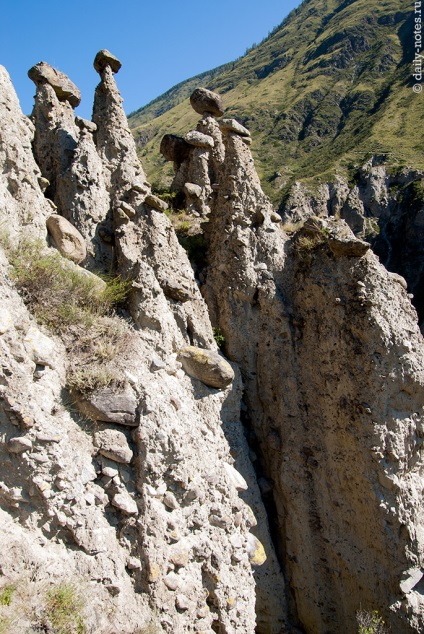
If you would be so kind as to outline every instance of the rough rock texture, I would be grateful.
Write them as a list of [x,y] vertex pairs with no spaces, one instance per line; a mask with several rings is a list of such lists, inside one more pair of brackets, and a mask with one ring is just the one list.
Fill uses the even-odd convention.
[[413,302],[418,312],[422,327],[424,315],[423,266],[424,262],[422,216],[424,206],[423,173],[411,168],[393,168],[382,163],[383,157],[375,156],[361,167],[354,176],[355,184],[350,183],[339,177],[332,183],[320,186],[316,192],[312,192],[299,182],[294,185],[281,211],[284,220],[289,223],[303,221],[311,215],[327,217],[339,217],[345,220],[357,236],[368,240],[374,251],[388,270],[400,274],[407,280],[409,292],[414,295]]
[[110,201],[106,188],[102,162],[94,144],[93,135],[95,128],[91,122],[86,123],[80,118],[74,119],[73,107],[67,102],[60,102],[53,87],[48,83],[37,84],[36,98],[32,118],[36,127],[34,142],[34,155],[43,175],[49,182],[45,193],[54,203],[57,212],[71,222],[85,239],[88,256],[86,263],[89,267],[109,271],[112,263],[113,253],[111,242],[112,228],[110,217]]
[[52,67],[48,64],[44,62],[40,62],[31,68],[28,72],[28,76],[36,85],[40,85],[46,83],[52,86],[57,96],[60,101],[68,101],[73,107],[77,107],[80,103],[81,99],[81,94],[79,90],[65,74]]
[[[308,632],[356,631],[356,613],[359,608],[378,609],[396,632],[420,631],[424,621],[419,585],[423,557],[422,534],[422,508],[416,496],[421,481],[420,434],[423,412],[423,342],[401,277],[391,275],[375,261],[368,243],[356,237],[343,221],[314,221],[303,228],[290,243],[278,225],[276,216],[262,192],[245,139],[230,126],[223,126],[223,152],[212,168],[212,155],[205,153],[199,179],[188,177],[189,160],[178,167],[174,184],[189,182],[198,185],[209,199],[211,213],[206,236],[209,243],[206,285],[201,288],[214,323],[224,333],[226,354],[241,367],[245,385],[246,417],[257,456],[262,493],[278,526],[276,542],[290,588],[289,616]],[[331,215],[343,217],[348,189],[341,183],[332,193]],[[210,198],[211,168],[218,186]],[[323,191],[324,208],[318,212],[328,217],[328,205]],[[313,207],[298,218],[303,220],[317,211]],[[398,446],[391,458],[388,443]],[[364,236],[365,220],[360,226]]]
[[166,160],[174,161],[175,176],[172,183],[172,189],[185,195],[185,207],[188,213],[205,217],[209,214],[211,204],[214,194],[214,186],[218,187],[217,178],[224,156],[221,128],[213,117],[206,113],[199,122],[196,129],[188,132],[182,140],[173,135],[166,135],[162,140],[160,150]]
[[[76,398],[67,394],[69,356],[62,342],[36,325],[13,286],[6,258],[0,251],[0,397],[0,470],[1,583],[15,584],[24,577],[32,593],[23,611],[15,602],[12,627],[17,634],[43,626],[43,611],[49,587],[71,580],[82,588],[86,604],[82,617],[88,633],[135,632],[146,628],[175,633],[220,631],[226,634],[254,634],[256,625],[255,605],[258,595],[263,606],[258,618],[264,633],[279,634],[285,615],[273,593],[284,585],[274,553],[264,509],[240,421],[241,380],[237,367],[232,368],[233,384],[218,391],[188,377],[176,359],[178,350],[191,344],[216,351],[211,324],[189,262],[166,216],[147,203],[149,191],[125,118],[110,62],[101,71],[101,82],[95,94],[94,126],[75,120],[69,102],[60,102],[48,82],[38,86],[34,114],[37,130],[34,152],[50,184],[45,193],[58,201],[58,211],[81,232],[92,251],[86,266],[104,265],[107,258],[95,238],[109,235],[110,258],[114,271],[133,280],[129,306],[133,321],[125,326],[130,331],[119,357],[124,388],[103,388]],[[24,163],[40,175],[30,155],[30,125],[21,114],[16,101],[11,119],[20,124],[11,138],[2,127],[3,179]],[[13,193],[4,186],[7,219],[13,213],[13,230],[19,235],[25,222],[20,205],[28,190],[19,180]],[[36,214],[31,230],[36,237],[52,207],[40,189],[30,188]],[[95,429],[76,412],[76,407],[97,421]],[[7,105],[15,98],[10,85],[5,81]],[[98,200],[101,208],[97,217],[89,203]],[[119,331],[123,318],[110,316]],[[79,196],[78,179],[86,186]]]
[[[25,232],[45,238],[45,222],[53,207],[83,235],[88,253],[84,266],[107,268],[132,282],[127,306],[106,318],[117,332],[126,332],[123,346],[116,345],[118,376],[68,394],[75,363],[71,330],[63,342],[34,321],[13,285],[13,271],[0,249],[0,544],[2,553],[0,587],[26,583],[25,607],[12,597],[11,627],[16,634],[49,628],[44,612],[49,590],[70,579],[83,589],[86,605],[81,616],[88,634],[131,633],[147,629],[172,633],[266,634],[356,632],[356,610],[378,610],[395,633],[421,632],[424,626],[422,588],[424,574],[422,483],[423,458],[424,345],[403,277],[388,272],[346,222],[329,217],[342,215],[346,193],[352,218],[363,196],[359,187],[355,200],[340,183],[331,214],[306,210],[302,228],[290,239],[262,191],[251,157],[248,132],[232,119],[220,127],[211,114],[223,113],[217,95],[195,96],[193,102],[203,115],[195,131],[211,139],[204,148],[167,138],[163,153],[176,164],[175,188],[185,192],[193,213],[211,215],[207,224],[208,258],[201,288],[158,198],[152,195],[136,153],[115,81],[116,58],[103,50],[95,59],[101,78],[95,97],[93,123],[75,119],[70,102],[60,101],[49,82],[37,85],[34,150],[44,177],[33,162],[30,149],[32,126],[22,114],[7,75],[1,71],[0,186],[1,213],[15,241]],[[191,362],[199,350],[221,368],[221,383],[210,383]],[[226,362],[217,350],[209,316],[225,337]],[[83,336],[77,341],[84,370],[90,370],[89,341]],[[373,172],[373,190],[384,192],[381,173]],[[30,225],[24,211],[29,202],[34,215]],[[79,267],[64,259],[64,267]]]
[[18,99],[5,67],[0,66],[0,163],[3,167],[0,173],[0,222],[3,229],[6,227],[11,238],[16,237],[27,228],[34,234],[44,238],[47,232],[45,223],[47,216],[52,213],[52,208],[49,203],[44,197],[40,186],[41,172],[34,159],[30,146],[34,136],[34,127],[30,120],[22,114]]
[[423,609],[417,570],[423,567],[422,505],[420,500],[422,460],[420,452],[424,397],[424,348],[415,313],[401,284],[381,266],[364,243],[328,222],[314,231],[301,231],[291,242],[271,219],[272,212],[260,188],[249,149],[238,135],[225,135],[225,162],[219,178],[220,186],[208,226],[209,264],[204,294],[214,322],[224,333],[226,355],[242,367],[246,416],[263,475],[262,490],[278,526],[277,546],[290,589],[289,615],[307,632],[356,632],[356,610],[377,608],[395,632],[422,631]]

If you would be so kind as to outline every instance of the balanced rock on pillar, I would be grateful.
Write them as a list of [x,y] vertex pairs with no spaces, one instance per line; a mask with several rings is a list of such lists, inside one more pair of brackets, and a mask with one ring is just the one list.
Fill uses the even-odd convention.
[[75,84],[63,73],[54,68],[47,63],[42,61],[32,67],[28,72],[28,77],[37,85],[47,83],[52,86],[59,101],[68,101],[73,107],[77,107],[81,101],[81,93]]
[[100,73],[107,67],[105,66],[110,66],[113,72],[113,73],[117,73],[120,69],[122,65],[118,58],[111,53],[106,49],[102,49],[97,53],[93,64],[96,71]]
[[190,98],[190,103],[193,108],[198,114],[202,115],[207,112],[217,117],[224,115],[224,110],[222,98],[220,95],[204,88],[197,88],[192,94]]

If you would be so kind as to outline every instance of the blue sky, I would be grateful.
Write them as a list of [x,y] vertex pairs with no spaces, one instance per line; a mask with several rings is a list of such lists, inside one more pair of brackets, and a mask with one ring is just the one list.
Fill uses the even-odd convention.
[[0,21],[0,62],[10,74],[25,114],[31,114],[35,87],[27,76],[28,68],[40,61],[45,61],[67,74],[82,92],[82,102],[76,113],[90,119],[94,90],[99,78],[92,65],[95,54],[100,48],[107,48],[124,63],[117,77],[127,114],[146,104],[180,81],[242,56],[247,48],[263,39],[300,2],[293,0],[216,0],[209,3],[196,0],[142,0],[121,2],[106,0],[101,2],[57,0],[3,0]]

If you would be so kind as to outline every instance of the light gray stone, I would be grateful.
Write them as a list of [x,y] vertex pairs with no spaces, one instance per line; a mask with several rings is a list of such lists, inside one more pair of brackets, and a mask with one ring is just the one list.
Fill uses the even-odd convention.
[[158,197],[152,194],[148,194],[145,199],[145,203],[151,207],[159,211],[164,211],[168,209],[168,204],[164,201]]
[[111,387],[100,389],[87,397],[75,395],[76,403],[83,413],[98,421],[131,426],[137,425],[136,417],[137,401],[135,394],[131,387],[127,384],[124,388],[118,389]]
[[187,346],[179,351],[178,358],[187,374],[201,381],[208,386],[220,389],[224,389],[230,385],[234,378],[234,371],[228,362],[215,351],[203,349],[193,346]]
[[57,214],[52,214],[47,221],[47,228],[52,237],[54,244],[61,254],[65,257],[76,263],[80,263],[85,259],[87,254],[85,242],[83,237],[77,229],[67,220],[63,217]]
[[52,339],[43,333],[37,328],[35,326],[31,326],[26,333],[24,340],[24,344],[34,363],[46,366],[52,366],[54,361],[55,343]]
[[249,130],[242,125],[234,119],[225,118],[218,121],[219,126],[222,131],[227,132],[233,132],[243,137],[251,137]]
[[100,454],[116,462],[128,464],[132,461],[133,453],[130,448],[128,442],[124,433],[118,430],[112,429],[108,429],[96,432],[94,438],[95,444],[99,449]]
[[138,508],[136,502],[126,491],[115,494],[112,499],[112,505],[124,513],[128,515],[134,515],[138,514]]
[[14,453],[18,454],[26,452],[32,450],[33,445],[32,441],[28,438],[24,437],[16,437],[10,439],[7,445],[8,450],[10,453]]
[[210,149],[214,147],[214,140],[211,136],[202,133],[196,130],[191,130],[184,136],[184,140],[190,145],[201,148],[205,148]]
[[28,71],[28,77],[37,85],[45,83],[51,85],[60,101],[68,101],[73,107],[77,107],[81,101],[81,94],[79,90],[67,76],[63,73],[54,68],[45,62],[39,62]]

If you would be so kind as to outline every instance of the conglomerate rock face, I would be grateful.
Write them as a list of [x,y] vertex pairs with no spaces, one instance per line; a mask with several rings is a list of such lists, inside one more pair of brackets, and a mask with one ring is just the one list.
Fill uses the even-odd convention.
[[356,237],[343,220],[312,218],[289,240],[262,192],[244,130],[221,124],[224,158],[215,176],[216,185],[207,225],[208,263],[203,291],[213,322],[225,336],[225,353],[240,366],[244,382],[244,408],[252,444],[257,455],[263,495],[278,527],[274,539],[289,588],[288,609],[291,621],[310,633],[357,632],[356,611],[377,609],[396,633],[423,630],[421,580],[424,575],[421,490],[423,461],[421,455],[424,395],[424,349],[415,311],[406,292],[406,280],[385,270],[364,241]]
[[[241,378],[236,365],[232,368],[218,354],[208,314],[187,258],[163,210],[164,202],[152,195],[136,153],[113,74],[118,68],[117,59],[103,51],[96,63],[102,78],[95,96],[94,123],[74,118],[72,102],[58,97],[47,76],[38,82],[33,117],[36,129],[33,149],[43,177],[31,154],[32,123],[23,116],[7,76],[4,71],[0,121],[14,121],[13,136],[2,130],[3,169],[1,218],[18,236],[25,225],[23,204],[31,200],[34,214],[31,236],[46,235],[45,223],[50,215],[63,216],[80,235],[89,255],[81,264],[95,271],[107,269],[131,280],[128,323],[115,316],[116,329],[126,329],[126,344],[119,354],[119,384],[71,395],[72,407],[68,406],[68,353],[61,341],[35,322],[12,284],[7,256],[1,252],[0,373],[1,472],[0,493],[2,540],[1,585],[23,583],[32,589],[24,611],[16,601],[10,627],[17,633],[32,627],[48,627],[43,606],[49,589],[70,581],[83,589],[86,605],[81,617],[89,633],[129,633],[145,629],[174,633],[215,632],[254,634],[256,626],[256,591],[253,570],[261,566],[268,570],[262,592],[283,594],[283,581],[273,550],[264,509],[240,421]],[[212,363],[226,368],[225,381],[217,387],[206,386],[199,371],[186,374],[177,358],[179,351],[193,345],[203,349]],[[277,634],[284,626],[285,615],[279,599],[270,599],[279,609],[265,631]],[[82,430],[78,411],[94,422],[94,433]],[[55,222],[55,245],[67,236]],[[79,268],[64,258],[63,265],[75,274]],[[24,163],[29,174],[27,182],[22,176]],[[39,243],[40,254],[50,250]],[[96,285],[101,291],[103,282],[97,278]],[[63,248],[65,258],[75,258]],[[39,184],[47,188],[45,198]]]
[[[1,588],[25,584],[25,609],[12,597],[13,617],[7,615],[11,633],[53,627],[45,613],[46,592],[70,580],[82,588],[87,602],[80,615],[87,632],[103,634],[144,631],[243,634],[357,632],[356,612],[377,610],[396,633],[422,632],[424,625],[422,591],[424,572],[423,550],[422,459],[424,388],[424,346],[403,277],[388,272],[343,220],[316,217],[306,208],[302,228],[290,239],[263,192],[251,157],[249,130],[224,115],[221,98],[206,90],[191,99],[202,120],[182,139],[169,134],[162,143],[163,155],[176,166],[174,187],[185,194],[190,213],[207,218],[208,261],[200,285],[164,211],[167,204],[152,193],[137,156],[115,80],[121,62],[104,49],[94,59],[101,80],[96,90],[92,122],[73,117],[77,88],[55,69],[30,73],[38,87],[32,123],[23,116],[6,71],[1,69],[0,130],[0,222],[8,228],[13,245],[23,236],[45,240],[47,222],[55,247],[61,248],[63,268],[74,275],[87,275],[100,293],[106,283],[84,269],[109,271],[129,280],[128,310],[107,318],[125,334],[125,344],[117,354],[118,381],[104,386],[69,389],[70,352],[61,340],[35,321],[14,286],[7,240],[0,252],[0,468]],[[225,335],[225,361],[214,340],[212,324]],[[37,247],[46,256],[52,251],[41,241]],[[342,184],[335,204],[343,204]],[[84,426],[79,415],[87,416],[91,426]]]

